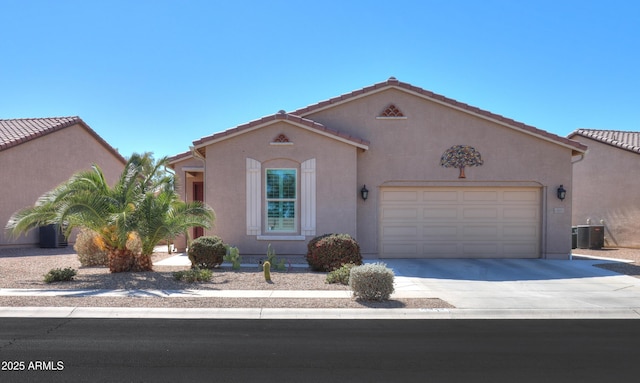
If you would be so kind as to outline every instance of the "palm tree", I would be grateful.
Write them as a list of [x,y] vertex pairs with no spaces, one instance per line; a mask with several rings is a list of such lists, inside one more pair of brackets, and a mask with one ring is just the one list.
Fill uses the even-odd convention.
[[[132,155],[125,166],[124,170],[116,184],[110,189],[101,170],[96,164],[91,170],[77,173],[64,183],[40,197],[34,206],[16,212],[8,222],[7,228],[15,236],[37,227],[50,224],[64,224],[66,236],[76,227],[85,227],[97,233],[101,246],[109,253],[109,267],[111,272],[134,271],[147,271],[152,269],[151,255],[154,247],[161,239],[171,238],[178,229],[184,231],[190,227],[198,226],[209,228],[214,218],[214,213],[209,207],[201,203],[183,203],[173,188],[175,178],[163,170],[163,166],[168,162],[166,157],[155,162],[150,153]],[[141,250],[136,249],[130,245],[138,237],[141,243]]]
[[148,193],[140,206],[139,211],[144,217],[140,222],[139,233],[143,239],[142,244],[142,254],[152,254],[155,245],[162,240],[167,240],[168,247],[177,236],[185,233],[189,228],[198,226],[208,228],[210,227],[210,223],[215,217],[213,211],[200,201],[196,201],[187,203],[179,200],[178,195],[172,190],[164,189],[157,193]]

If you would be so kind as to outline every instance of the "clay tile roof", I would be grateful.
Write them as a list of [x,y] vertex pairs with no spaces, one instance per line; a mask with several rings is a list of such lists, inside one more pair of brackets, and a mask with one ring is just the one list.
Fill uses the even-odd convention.
[[212,135],[204,137],[192,143],[197,148],[208,144],[217,141],[250,131],[265,124],[281,120],[285,120],[295,124],[302,125],[313,131],[347,141],[358,147],[367,148],[369,144],[368,141],[346,134],[337,131],[326,127],[320,123],[298,116],[280,111],[278,113],[264,117]]
[[33,118],[17,119],[0,119],[0,151],[2,151],[43,136],[77,124],[81,126],[116,157],[122,162],[127,163],[120,153],[111,146],[94,131],[80,118],[76,116],[70,117]]
[[578,142],[571,140],[514,120],[455,100],[412,85],[410,84],[398,81],[395,77],[391,77],[386,81],[382,82],[329,99],[302,108],[289,113],[295,115],[304,117],[321,110],[373,93],[390,88],[405,90],[436,101],[454,108],[502,123],[516,129],[568,147],[572,148],[574,154],[584,153],[588,147]]
[[608,130],[584,129],[578,129],[570,134],[568,137],[581,136],[603,143],[640,154],[640,132]]
[[193,154],[191,150],[185,152],[177,154],[173,156],[168,158],[169,163],[172,164],[173,164],[187,158],[189,158],[193,156]]

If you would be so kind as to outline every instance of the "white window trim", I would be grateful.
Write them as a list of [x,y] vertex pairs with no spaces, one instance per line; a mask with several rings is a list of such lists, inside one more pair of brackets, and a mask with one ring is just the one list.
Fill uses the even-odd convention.
[[300,194],[298,198],[300,227],[300,235],[277,235],[277,232],[270,232],[266,235],[262,233],[262,222],[263,218],[262,203],[262,167],[260,162],[251,158],[246,158],[246,211],[247,235],[256,236],[258,240],[305,240],[305,236],[316,236],[316,159],[314,158],[302,162],[300,169],[300,179],[296,181],[300,183]]
[[316,236],[316,159],[312,158],[302,163],[301,168],[300,187],[301,191],[300,212],[301,234],[305,236]]
[[256,240],[273,241],[301,241],[306,239],[307,238],[303,235],[288,235],[290,236],[282,235],[258,235]]
[[[266,231],[268,234],[272,234],[279,235],[277,234],[287,235],[287,233],[293,234],[298,232],[299,225],[298,222],[300,218],[299,208],[300,208],[299,182],[300,182],[299,176],[299,172],[297,168],[265,168],[265,189],[267,185],[267,173],[271,170],[290,170],[294,171],[295,175],[295,180],[296,196],[294,199],[286,198],[288,199],[278,198],[274,199],[274,198],[269,199],[265,190],[265,210],[264,215]],[[268,204],[269,200],[277,200],[290,202],[293,201],[294,203],[294,209],[295,213],[294,218],[294,226],[293,230],[269,230],[268,223]]]
[[261,192],[261,163],[258,161],[247,157],[246,162],[246,209],[247,231],[247,235],[260,235],[261,233],[262,212],[261,203],[262,199]]

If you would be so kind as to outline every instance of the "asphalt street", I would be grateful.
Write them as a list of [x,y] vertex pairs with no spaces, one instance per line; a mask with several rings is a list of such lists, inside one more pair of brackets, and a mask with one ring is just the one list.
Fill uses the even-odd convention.
[[640,344],[640,321],[633,320],[279,320],[127,319],[30,318],[0,318],[0,382],[80,381],[105,382],[248,382],[398,382],[594,382],[635,380],[640,372],[637,351]]

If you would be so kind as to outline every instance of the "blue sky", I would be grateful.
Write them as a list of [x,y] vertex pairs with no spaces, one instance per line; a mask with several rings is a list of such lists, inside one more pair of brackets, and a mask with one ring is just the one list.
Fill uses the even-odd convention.
[[78,115],[126,157],[133,152],[153,151],[156,157],[185,152],[193,140],[283,110],[290,111],[382,81],[394,75],[399,80],[563,136],[578,128],[640,130],[640,3],[627,0],[592,1],[588,0],[493,0],[339,1],[97,0],[0,0],[0,119]]

